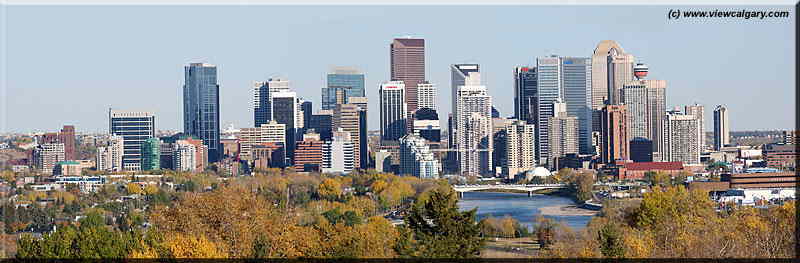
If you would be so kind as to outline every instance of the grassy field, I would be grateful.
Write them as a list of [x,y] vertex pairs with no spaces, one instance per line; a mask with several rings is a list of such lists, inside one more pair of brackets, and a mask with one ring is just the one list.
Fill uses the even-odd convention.
[[486,258],[532,258],[536,256],[540,245],[529,237],[525,237],[523,238],[489,238],[486,243],[485,247],[481,252],[481,257]]

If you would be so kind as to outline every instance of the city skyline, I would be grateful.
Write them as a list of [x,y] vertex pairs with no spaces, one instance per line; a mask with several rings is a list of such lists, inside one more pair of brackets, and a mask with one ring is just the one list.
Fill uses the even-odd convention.
[[[586,31],[578,37],[549,29],[530,32],[552,37],[528,45],[506,40],[520,37],[510,32],[485,32],[500,39],[472,39],[466,42],[458,34],[469,30],[499,28],[519,20],[490,16],[501,21],[478,19],[453,32],[442,31],[447,25],[434,25],[427,29],[424,22],[410,21],[405,24],[380,24],[365,37],[351,38],[345,37],[356,32],[343,31],[343,40],[307,54],[296,51],[334,34],[323,30],[332,26],[346,26],[365,18],[374,18],[415,7],[333,7],[346,13],[333,16],[326,12],[306,24],[289,22],[285,28],[287,41],[277,41],[276,48],[242,48],[233,54],[229,49],[240,49],[233,45],[219,47],[216,39],[193,48],[187,44],[194,41],[165,41],[165,46],[179,44],[157,52],[161,57],[129,51],[141,59],[117,52],[111,57],[106,52],[118,51],[120,43],[112,37],[102,38],[105,47],[91,41],[98,37],[89,34],[106,27],[87,23],[99,18],[124,13],[109,24],[121,24],[122,29],[106,33],[124,39],[163,35],[168,29],[157,28],[153,24],[131,25],[133,15],[150,9],[156,21],[169,20],[165,27],[172,29],[182,20],[168,7],[145,6],[128,13],[114,7],[90,7],[76,10],[86,15],[48,28],[34,20],[25,26],[8,26],[7,31],[8,64],[7,110],[4,132],[46,131],[65,124],[75,125],[78,132],[107,132],[105,113],[110,106],[117,110],[154,112],[157,129],[181,130],[182,68],[191,63],[209,63],[218,66],[220,90],[220,126],[252,127],[252,82],[274,77],[288,78],[291,88],[307,101],[314,101],[314,113],[321,105],[320,91],[331,66],[353,66],[364,72],[369,109],[378,112],[378,83],[390,80],[388,46],[394,38],[408,34],[425,39],[426,76],[436,87],[450,87],[449,64],[476,63],[480,65],[483,84],[503,117],[513,116],[513,67],[535,65],[534,58],[552,55],[589,57],[600,40],[616,40],[629,53],[649,66],[651,79],[668,80],[667,108],[698,103],[705,106],[706,132],[710,131],[713,105],[725,104],[733,117],[731,130],[788,129],[794,124],[794,116],[768,113],[784,110],[793,104],[792,96],[774,96],[793,91],[791,58],[795,51],[786,41],[791,23],[777,24],[771,22],[704,25],[662,21],[661,17],[648,19],[649,11],[661,13],[661,8],[635,7],[641,15],[635,15],[605,7],[604,15],[592,14],[588,8],[570,8],[573,12],[590,14],[585,19],[608,19],[617,13],[642,19],[644,24],[626,33]],[[7,24],[24,24],[40,15],[61,16],[59,10],[73,7],[41,7],[9,6]],[[489,7],[450,7],[471,14],[485,9],[530,15],[562,7]],[[42,86],[38,72],[32,66],[48,65],[42,59],[70,62],[73,66],[45,71],[54,79]],[[773,65],[769,67],[742,67],[743,62],[730,55],[756,45],[764,48],[749,64]],[[440,119],[445,119],[450,110],[450,92],[443,88],[437,92]],[[79,35],[60,45],[35,39],[52,33],[56,37],[67,32]],[[687,26],[717,28],[676,40],[676,30]],[[295,7],[258,7],[238,10],[232,7],[220,7],[223,14],[251,13],[261,8],[290,9]],[[379,114],[369,114],[369,130],[377,130]],[[726,44],[713,47],[698,42],[713,37]],[[317,34],[306,41],[296,40],[296,32]],[[563,29],[580,27],[580,20],[558,25]],[[242,34],[214,31],[223,39]],[[532,21],[557,25],[560,21],[537,18]],[[68,25],[81,31],[51,32]],[[740,39],[723,33],[733,29],[749,33],[737,33]],[[264,59],[265,53],[283,54],[276,60]],[[213,10],[201,7],[180,7],[194,9],[201,14]],[[437,11],[437,7],[421,9],[423,16]],[[125,31],[129,26],[143,27],[151,30]],[[599,25],[589,25],[581,27],[609,26],[610,21],[599,21]],[[23,115],[13,113],[27,107],[34,108]],[[244,20],[235,20],[224,25],[243,25]],[[39,34],[21,35],[22,28]],[[145,40],[133,40],[132,43],[153,45]],[[321,12],[313,9],[307,15],[313,17]],[[365,55],[352,57],[354,51],[362,51]],[[21,43],[37,43],[27,47],[20,47]],[[68,47],[75,51],[63,52]]]

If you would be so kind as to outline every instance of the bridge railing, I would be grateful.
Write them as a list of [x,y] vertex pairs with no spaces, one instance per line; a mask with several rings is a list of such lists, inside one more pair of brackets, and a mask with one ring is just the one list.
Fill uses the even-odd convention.
[[484,185],[473,184],[469,185],[452,185],[452,187],[457,188],[516,188],[523,187],[521,188],[543,187],[563,187],[567,185],[563,184],[511,184],[489,185]]

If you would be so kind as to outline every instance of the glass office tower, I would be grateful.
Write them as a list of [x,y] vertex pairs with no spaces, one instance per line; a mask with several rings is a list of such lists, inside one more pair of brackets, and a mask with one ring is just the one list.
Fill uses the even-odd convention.
[[219,108],[219,85],[217,82],[217,68],[213,65],[202,63],[192,63],[185,67],[185,83],[183,89],[184,132],[202,139],[204,145],[208,146],[208,162],[214,162],[218,161],[221,151],[220,139]]

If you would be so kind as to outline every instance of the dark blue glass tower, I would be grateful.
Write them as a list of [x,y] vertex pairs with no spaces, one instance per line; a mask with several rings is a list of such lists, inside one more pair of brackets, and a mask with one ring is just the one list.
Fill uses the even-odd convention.
[[219,85],[217,82],[217,68],[213,65],[202,63],[192,63],[185,67],[185,83],[183,89],[184,132],[202,139],[204,145],[208,146],[208,162],[217,162],[221,153],[219,115]]

